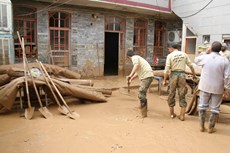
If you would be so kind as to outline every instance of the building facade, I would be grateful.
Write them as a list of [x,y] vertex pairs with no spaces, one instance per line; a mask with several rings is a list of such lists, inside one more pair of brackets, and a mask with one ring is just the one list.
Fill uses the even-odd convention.
[[[176,41],[180,41],[178,33],[182,28],[182,22],[171,10],[171,0],[158,1],[142,0],[144,1],[133,0],[129,1],[123,0],[90,0],[86,1],[80,0],[29,0],[21,2],[20,0],[12,0],[13,24],[13,41],[14,53],[13,63],[17,63],[22,62],[22,51],[16,34],[17,30],[25,40],[25,49],[26,55],[29,61],[34,61],[36,58],[42,62],[54,64],[74,70],[87,77],[110,75],[125,75],[130,69],[132,65],[126,61],[126,51],[131,48],[137,54],[145,58],[152,63],[154,56],[167,56],[167,44]],[[176,39],[169,39],[169,32],[176,34]]]

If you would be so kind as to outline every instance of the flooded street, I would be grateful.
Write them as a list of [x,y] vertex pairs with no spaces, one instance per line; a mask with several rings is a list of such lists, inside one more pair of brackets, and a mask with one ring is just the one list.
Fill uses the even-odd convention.
[[[206,152],[213,153],[229,153],[230,131],[230,106],[221,105],[221,112],[218,123],[216,124],[217,132],[212,134],[206,132],[202,133],[199,130],[199,122],[197,116],[190,116],[186,115],[186,120],[183,122],[177,119],[170,119],[168,109],[166,87],[164,87],[160,97],[157,90],[157,80],[153,81],[150,94],[148,92],[148,117],[144,119],[140,117],[140,113],[138,108],[139,104],[137,96],[137,87],[139,82],[136,80],[131,84],[132,88],[130,94],[125,94],[126,88],[121,88],[127,86],[125,78],[115,77],[107,77],[103,78],[94,78],[94,87],[105,87],[114,89],[111,97],[108,97],[106,103],[80,103],[77,101],[69,103],[70,108],[80,114],[80,118],[76,120],[71,119],[66,116],[62,115],[58,112],[56,104],[51,105],[47,108],[55,115],[52,118],[44,119],[38,110],[35,112],[34,116],[31,120],[27,120],[23,117],[19,117],[19,113],[15,112],[0,115],[0,150],[4,153],[95,153],[110,153],[112,152],[121,153],[196,153]],[[175,113],[179,115],[178,99],[175,109]],[[190,91],[187,97],[188,103],[191,96]],[[206,128],[207,126],[207,117],[206,119]]]

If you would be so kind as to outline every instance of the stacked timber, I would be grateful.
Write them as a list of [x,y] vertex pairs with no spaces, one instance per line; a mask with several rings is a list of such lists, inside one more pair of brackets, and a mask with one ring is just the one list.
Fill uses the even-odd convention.
[[[81,100],[85,100],[95,102],[105,102],[107,101],[106,97],[110,96],[112,93],[112,89],[101,88],[97,88],[93,87],[93,81],[91,80],[82,79],[80,74],[70,70],[54,65],[44,64],[44,66],[49,75],[51,80],[55,85],[58,90],[63,97],[72,97],[77,98]],[[3,109],[11,110],[13,106],[18,95],[20,89],[25,87],[25,80],[23,64],[12,64],[10,65],[1,65],[0,68],[0,112],[2,108]],[[47,87],[47,93],[51,93],[51,92],[47,84],[45,76],[44,77],[42,73],[38,76],[33,77],[35,84],[39,87]],[[30,69],[36,69],[40,70],[40,67],[38,63],[29,63]],[[28,86],[32,89],[32,78],[27,73],[28,77]],[[54,100],[52,94],[48,94],[48,98]],[[55,90],[54,86],[50,87]],[[34,97],[31,94],[30,97]],[[25,93],[22,95],[26,95]]]

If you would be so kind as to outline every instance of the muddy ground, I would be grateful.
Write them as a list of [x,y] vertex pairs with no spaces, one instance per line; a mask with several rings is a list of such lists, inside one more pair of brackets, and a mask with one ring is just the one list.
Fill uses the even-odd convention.
[[[177,119],[171,119],[169,116],[168,106],[166,101],[167,97],[166,88],[164,88],[161,97],[157,91],[157,82],[153,81],[151,91],[148,95],[148,101],[149,109],[147,118],[143,119],[140,117],[140,113],[138,109],[139,103],[137,97],[137,88],[132,89],[130,95],[126,95],[126,89],[115,90],[109,99],[107,103],[80,103],[77,101],[69,103],[69,106],[78,113],[80,114],[80,118],[73,120],[60,114],[57,110],[57,104],[49,105],[49,109],[54,115],[52,118],[44,119],[38,110],[36,111],[32,120],[27,120],[23,117],[19,117],[19,112],[14,112],[8,113],[0,116],[0,152],[5,153],[112,153],[110,152],[119,153],[229,153],[230,131],[230,106],[225,105],[221,105],[221,112],[218,123],[216,124],[217,132],[212,134],[204,133],[199,132],[199,124],[197,116],[190,116],[186,115],[186,120],[183,122]],[[101,87],[118,88],[126,85],[125,78],[111,77],[94,79],[96,87]],[[179,113],[178,100],[175,108],[178,115]],[[131,86],[139,85],[138,79]],[[190,92],[187,97],[188,103],[191,98]]]

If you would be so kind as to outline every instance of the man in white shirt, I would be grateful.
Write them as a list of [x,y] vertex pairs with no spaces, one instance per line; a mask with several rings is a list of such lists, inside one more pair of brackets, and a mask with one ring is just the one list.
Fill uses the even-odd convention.
[[219,113],[219,108],[222,101],[223,94],[225,89],[230,89],[230,71],[229,62],[227,58],[223,57],[219,54],[219,50],[220,52],[222,46],[220,42],[216,41],[212,43],[211,49],[211,53],[209,54],[202,55],[195,58],[195,63],[200,66],[202,66],[202,70],[198,88],[200,91],[200,101],[198,106],[199,114],[200,127],[200,131],[203,132],[205,131],[205,116],[206,110],[210,107],[211,114],[209,118],[209,125],[208,132],[211,133],[215,132],[216,130],[214,129],[215,125],[216,118]]
[[140,84],[138,97],[140,101],[141,111],[142,118],[147,117],[147,100],[146,95],[147,91],[150,86],[150,85],[153,80],[153,71],[150,65],[145,59],[138,55],[134,55],[133,51],[131,50],[130,49],[127,53],[127,58],[132,61],[133,65],[134,65],[131,72],[127,77],[128,83],[131,83],[134,78],[138,77],[141,82]]

